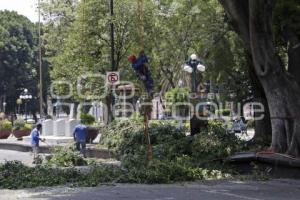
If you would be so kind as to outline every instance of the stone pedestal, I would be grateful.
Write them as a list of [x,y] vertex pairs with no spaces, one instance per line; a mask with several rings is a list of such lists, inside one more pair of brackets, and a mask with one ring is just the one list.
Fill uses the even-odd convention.
[[62,137],[66,136],[66,120],[64,119],[59,119],[55,121],[54,122],[54,136],[58,137]]
[[69,119],[71,120],[67,120],[66,123],[66,137],[73,137],[73,133],[76,126],[80,123],[79,120],[73,119]]
[[46,119],[43,123],[42,130],[42,134],[45,136],[53,136],[54,131],[53,128],[54,123],[53,125],[53,120],[49,119],[47,121]]

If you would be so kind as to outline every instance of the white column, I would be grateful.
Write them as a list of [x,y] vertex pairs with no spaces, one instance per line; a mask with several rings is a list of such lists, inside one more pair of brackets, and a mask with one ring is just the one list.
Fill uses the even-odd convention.
[[67,120],[66,123],[66,137],[73,137],[73,133],[76,126],[80,123],[79,120],[73,119],[69,119],[71,120]]
[[54,123],[54,136],[58,137],[62,137],[66,136],[66,120],[64,119],[57,119],[59,120],[55,120]]
[[45,136],[52,136],[53,134],[53,124],[54,126],[53,121],[52,119],[47,119],[49,120],[45,120],[43,123],[42,130],[42,134]]

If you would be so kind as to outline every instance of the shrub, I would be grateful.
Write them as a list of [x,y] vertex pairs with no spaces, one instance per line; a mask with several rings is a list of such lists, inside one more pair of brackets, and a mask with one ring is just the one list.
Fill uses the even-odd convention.
[[231,110],[229,109],[220,109],[222,110],[217,110],[216,113],[217,115],[226,116],[230,116],[231,112]]
[[207,132],[203,132],[199,135],[196,136],[193,141],[192,146],[193,157],[197,157],[202,159],[203,160],[210,160],[224,158],[237,151],[241,151],[244,147],[244,146],[240,140],[233,134],[227,134],[226,130],[222,121],[216,121],[218,120],[214,121],[209,121],[208,130]]
[[41,166],[33,168],[28,167],[24,166],[21,162],[15,161],[11,162],[8,162],[3,165],[0,165],[0,188],[14,189],[25,188],[30,188],[42,186],[53,186],[77,182],[84,178],[83,176],[74,170],[65,170],[50,168],[46,166]]
[[80,116],[81,122],[86,125],[93,125],[95,122],[96,121],[94,116],[93,116],[89,114],[82,113]]
[[[177,103],[185,103],[189,102],[189,89],[187,88],[174,88],[166,93],[165,95],[165,99],[168,104],[167,105],[167,110],[170,111],[173,109],[172,106]],[[178,114],[181,116],[187,116],[189,110],[189,106],[185,105],[179,105],[181,106],[177,106],[176,108],[177,116]]]
[[48,166],[40,166],[33,168],[27,167],[18,161],[8,162],[0,166],[0,188],[15,189],[39,187],[43,186],[47,187],[67,184],[71,186],[89,187],[93,187],[103,183],[145,183],[149,184],[160,183],[170,183],[178,181],[189,181],[216,178],[224,178],[229,176],[216,170],[211,170],[195,167],[193,168],[183,164],[181,159],[174,161],[168,162],[155,159],[146,165],[142,166],[134,166],[130,169],[126,169],[114,166],[100,166],[92,168],[91,171],[86,174],[82,174],[73,169],[68,169],[52,168]]
[[[114,122],[102,130],[102,134],[101,145],[107,146],[107,147],[115,152],[118,156],[122,157],[128,154],[132,155],[140,152],[142,156],[146,150],[146,141],[144,136],[144,132],[143,125],[140,121],[136,122],[129,120],[120,120]],[[151,139],[151,143],[153,146],[155,155],[160,158],[173,157],[177,154],[180,154],[181,149],[185,151],[186,148],[181,148],[182,142],[185,138],[185,135],[183,131],[176,128],[176,126],[172,125],[167,122],[159,122],[151,124],[149,128],[149,132]]]
[[31,131],[33,127],[31,124],[28,124],[26,123],[23,128],[24,131]]
[[15,121],[13,126],[13,130],[16,131],[29,131],[33,128],[31,124],[29,124],[25,123],[25,121],[21,119],[19,119]]
[[12,129],[12,123],[10,121],[6,120],[1,120],[0,123],[0,131],[11,131]]
[[78,152],[77,153],[73,147],[59,147],[57,148],[52,149],[52,152],[53,156],[49,159],[47,164],[51,166],[64,167],[82,166],[86,166],[87,164],[87,163]]
[[153,147],[153,160],[147,161],[147,147],[143,131],[143,125],[139,118],[137,121],[129,120],[118,120],[105,127],[103,131],[103,136],[102,145],[108,146],[116,152],[121,158],[121,166],[100,166],[94,165],[91,171],[84,175],[79,173],[72,169],[65,170],[57,169],[53,169],[50,167],[68,167],[86,165],[87,163],[72,147],[53,149],[54,155],[45,166],[33,168],[28,168],[18,163],[8,163],[4,165],[0,165],[0,188],[18,188],[44,186],[51,186],[65,184],[71,184],[74,186],[96,186],[101,183],[145,183],[149,184],[160,183],[171,183],[181,181],[188,181],[226,178],[230,176],[226,171],[228,171],[221,162],[210,162],[219,158],[223,158],[235,151],[244,148],[236,137],[231,135],[227,135],[221,121],[212,121],[209,123],[208,130],[194,137],[186,137],[184,133],[173,125],[165,122],[155,123],[151,124],[149,131]]
[[[188,164],[194,167],[203,167],[203,163],[205,163],[224,158],[234,152],[240,150],[244,147],[239,140],[233,135],[228,135],[223,127],[223,123],[220,121],[209,122],[208,130],[204,131],[200,134],[193,137],[186,137],[183,131],[178,129],[173,125],[164,122],[151,124],[149,131],[153,148],[153,153],[154,159],[166,162],[173,162],[179,158],[185,156],[187,156],[193,161]],[[117,154],[121,159],[123,167],[127,169],[138,166],[147,166],[147,143],[144,136],[143,128],[141,124],[136,125],[128,120],[126,120],[119,122],[115,122],[107,127],[103,134],[102,145],[107,146]],[[220,169],[222,166],[222,162],[217,164],[221,164]]]
[[143,125],[141,121],[141,120],[134,121],[127,119],[123,119],[125,120],[116,120],[114,121],[110,124],[102,129],[101,145],[103,145],[116,152],[119,150],[122,143],[125,139],[130,137],[136,132],[142,129],[143,129]]
[[25,125],[25,121],[20,119],[16,120],[15,119],[13,129],[14,131],[18,131],[22,130]]
[[165,98],[168,103],[172,103],[172,104],[181,102],[180,103],[187,102],[190,100],[188,99],[189,93],[189,89],[187,88],[175,88],[169,91],[165,94]]

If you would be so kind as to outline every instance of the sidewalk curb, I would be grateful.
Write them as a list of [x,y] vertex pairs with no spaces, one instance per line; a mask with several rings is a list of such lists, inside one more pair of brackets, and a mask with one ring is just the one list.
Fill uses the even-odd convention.
[[[114,157],[111,152],[107,149],[101,149],[87,148],[86,154],[87,152],[87,157],[91,158],[108,159],[113,159]],[[7,143],[1,142],[0,145],[0,149],[4,150],[8,150],[22,152],[31,152],[32,150],[32,149],[30,145],[11,143]],[[44,154],[48,154],[52,151],[50,151],[50,147],[44,146],[40,146],[39,151],[40,153]],[[52,146],[55,147],[62,147],[60,146]]]

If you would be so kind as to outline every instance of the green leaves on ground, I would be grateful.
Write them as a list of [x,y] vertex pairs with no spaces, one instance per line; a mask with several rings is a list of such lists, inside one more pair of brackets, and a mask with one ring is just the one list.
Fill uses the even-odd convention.
[[126,170],[127,180],[133,180],[133,182],[150,183],[170,182],[177,181],[183,181],[221,177],[226,177],[226,168],[222,163],[221,159],[226,157],[232,153],[240,150],[244,147],[235,136],[227,135],[225,130],[222,126],[222,122],[210,122],[208,130],[201,133],[194,137],[185,136],[184,131],[176,128],[176,126],[164,122],[152,123],[150,126],[149,131],[153,148],[153,155],[154,159],[149,163],[147,160],[147,147],[143,131],[142,123],[135,123],[129,120],[114,121],[115,122],[107,127],[103,132],[102,141],[102,145],[106,146],[116,153],[122,162],[122,168]]
[[49,157],[49,159],[47,163],[47,165],[51,166],[60,167],[65,167],[82,166],[86,166],[88,163],[84,159],[79,153],[80,152],[75,151],[75,149],[76,148],[67,146],[68,147],[58,147],[54,149],[53,149],[52,153],[53,155]]
[[96,186],[101,183],[145,183],[149,184],[162,183],[168,183],[188,181],[225,178],[230,176],[226,168],[219,159],[227,156],[233,152],[240,150],[242,146],[234,136],[227,135],[220,122],[211,122],[207,131],[203,132],[197,136],[193,137],[186,137],[183,131],[166,122],[160,122],[152,123],[149,130],[153,147],[154,160],[147,162],[147,147],[143,132],[143,123],[138,119],[134,120],[125,120],[115,121],[103,130],[103,137],[102,144],[108,147],[116,153],[121,160],[121,166],[105,166],[89,165],[90,171],[84,174],[78,172],[72,168],[64,169],[57,168],[53,169],[52,166],[61,167],[69,167],[87,164],[79,155],[68,149],[57,149],[47,165],[34,168],[26,167],[17,162],[10,162],[0,166],[0,188],[22,188],[42,186],[51,186],[65,184],[69,184],[73,186]]

